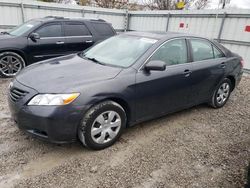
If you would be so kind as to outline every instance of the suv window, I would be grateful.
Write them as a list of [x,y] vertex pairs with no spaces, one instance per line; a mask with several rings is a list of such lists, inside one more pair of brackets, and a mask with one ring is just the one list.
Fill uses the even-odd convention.
[[210,43],[205,40],[195,39],[191,39],[190,41],[191,43],[193,55],[193,60],[196,61],[200,61],[209,59],[213,59],[214,58],[213,49],[211,43]]
[[36,31],[36,34],[37,32],[40,36],[41,37],[61,37],[62,35],[62,28],[61,24],[57,23],[59,24],[56,23],[55,24],[51,24],[43,26]]
[[99,23],[91,22],[92,25],[97,32],[99,34],[105,36],[113,35],[114,33],[114,32],[112,28],[108,23]]
[[88,29],[83,23],[77,22],[67,22],[69,23],[65,23],[65,36],[82,36],[91,35]]
[[186,43],[185,39],[174,39],[176,40],[172,40],[166,43],[157,50],[151,58],[150,60],[157,60],[164,61],[168,67],[170,65],[182,64],[187,63],[187,50]]
[[214,57],[217,58],[225,57],[223,56],[225,55],[214,46],[213,47],[214,53]]

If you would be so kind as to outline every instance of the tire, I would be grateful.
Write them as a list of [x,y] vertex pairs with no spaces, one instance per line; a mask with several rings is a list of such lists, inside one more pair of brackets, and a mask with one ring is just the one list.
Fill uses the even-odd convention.
[[25,66],[25,62],[23,58],[18,54],[14,52],[4,52],[0,53],[0,76],[6,78],[11,78],[13,77],[21,71]]
[[100,150],[108,147],[114,144],[121,135],[126,125],[127,120],[125,111],[118,103],[111,101],[106,101],[96,105],[89,110],[84,116],[81,124],[78,129],[78,136],[83,145],[91,149]]
[[232,84],[230,80],[231,79],[225,78],[216,88],[213,93],[213,95],[211,99],[209,104],[214,108],[220,108],[224,106],[228,100],[230,96],[232,89]]

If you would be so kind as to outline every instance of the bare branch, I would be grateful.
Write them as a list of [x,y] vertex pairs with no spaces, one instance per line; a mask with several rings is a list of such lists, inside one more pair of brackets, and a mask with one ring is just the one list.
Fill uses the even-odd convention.
[[207,7],[210,2],[210,0],[200,0],[196,1],[194,5],[196,9],[203,9]]

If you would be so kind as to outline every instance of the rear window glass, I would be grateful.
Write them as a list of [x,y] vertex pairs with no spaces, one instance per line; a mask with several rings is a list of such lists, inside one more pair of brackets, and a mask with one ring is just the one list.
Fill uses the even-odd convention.
[[214,45],[213,47],[214,53],[214,57],[217,58],[225,57],[224,56],[224,54],[218,50]]
[[94,22],[91,23],[94,28],[98,33],[99,34],[105,36],[109,35],[113,35],[114,33],[113,29],[112,28],[109,24],[105,23],[92,23]]
[[204,40],[196,39],[191,39],[190,41],[191,43],[193,55],[193,60],[196,61],[200,61],[209,59],[213,59],[214,57],[212,45],[208,42]]
[[66,23],[65,26],[65,35],[68,36],[82,36],[91,35],[88,29],[84,24],[80,23]]

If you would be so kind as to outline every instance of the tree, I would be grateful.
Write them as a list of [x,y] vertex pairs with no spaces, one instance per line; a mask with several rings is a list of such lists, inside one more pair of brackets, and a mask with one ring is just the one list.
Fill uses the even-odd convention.
[[39,1],[50,2],[54,2],[68,4],[76,4],[72,2],[78,2],[76,3],[80,5],[87,6],[94,6],[106,8],[110,8],[125,9],[125,8],[135,10],[140,9],[144,9],[146,8],[152,10],[176,10],[178,9],[176,5],[177,1],[184,1],[185,5],[184,9],[188,9],[192,8],[199,9],[203,9],[209,5],[210,0],[140,0],[134,1],[134,3],[129,2],[129,0],[41,0]]
[[143,0],[143,4],[151,10],[170,10],[175,9],[175,4],[173,0]]
[[40,0],[38,1],[49,2],[61,3],[66,4],[76,4],[76,1],[74,0]]
[[38,1],[49,2],[55,2],[55,0],[40,0]]
[[203,9],[207,7],[210,2],[210,0],[199,0],[194,3],[195,8],[199,10],[199,9]]
[[91,0],[79,0],[78,3],[80,5],[84,6],[91,5]]
[[[176,10],[177,8],[176,6],[177,0],[143,0],[143,4],[149,8],[149,9],[154,10]],[[193,7],[197,9],[202,9],[206,7],[210,1],[208,0],[183,0],[185,3],[185,9],[189,9],[189,8]],[[194,7],[193,5],[194,3]]]
[[122,8],[126,8],[126,7],[128,4],[129,3],[128,0],[92,0],[91,2],[97,6],[99,7],[108,8],[116,8],[120,9]]

